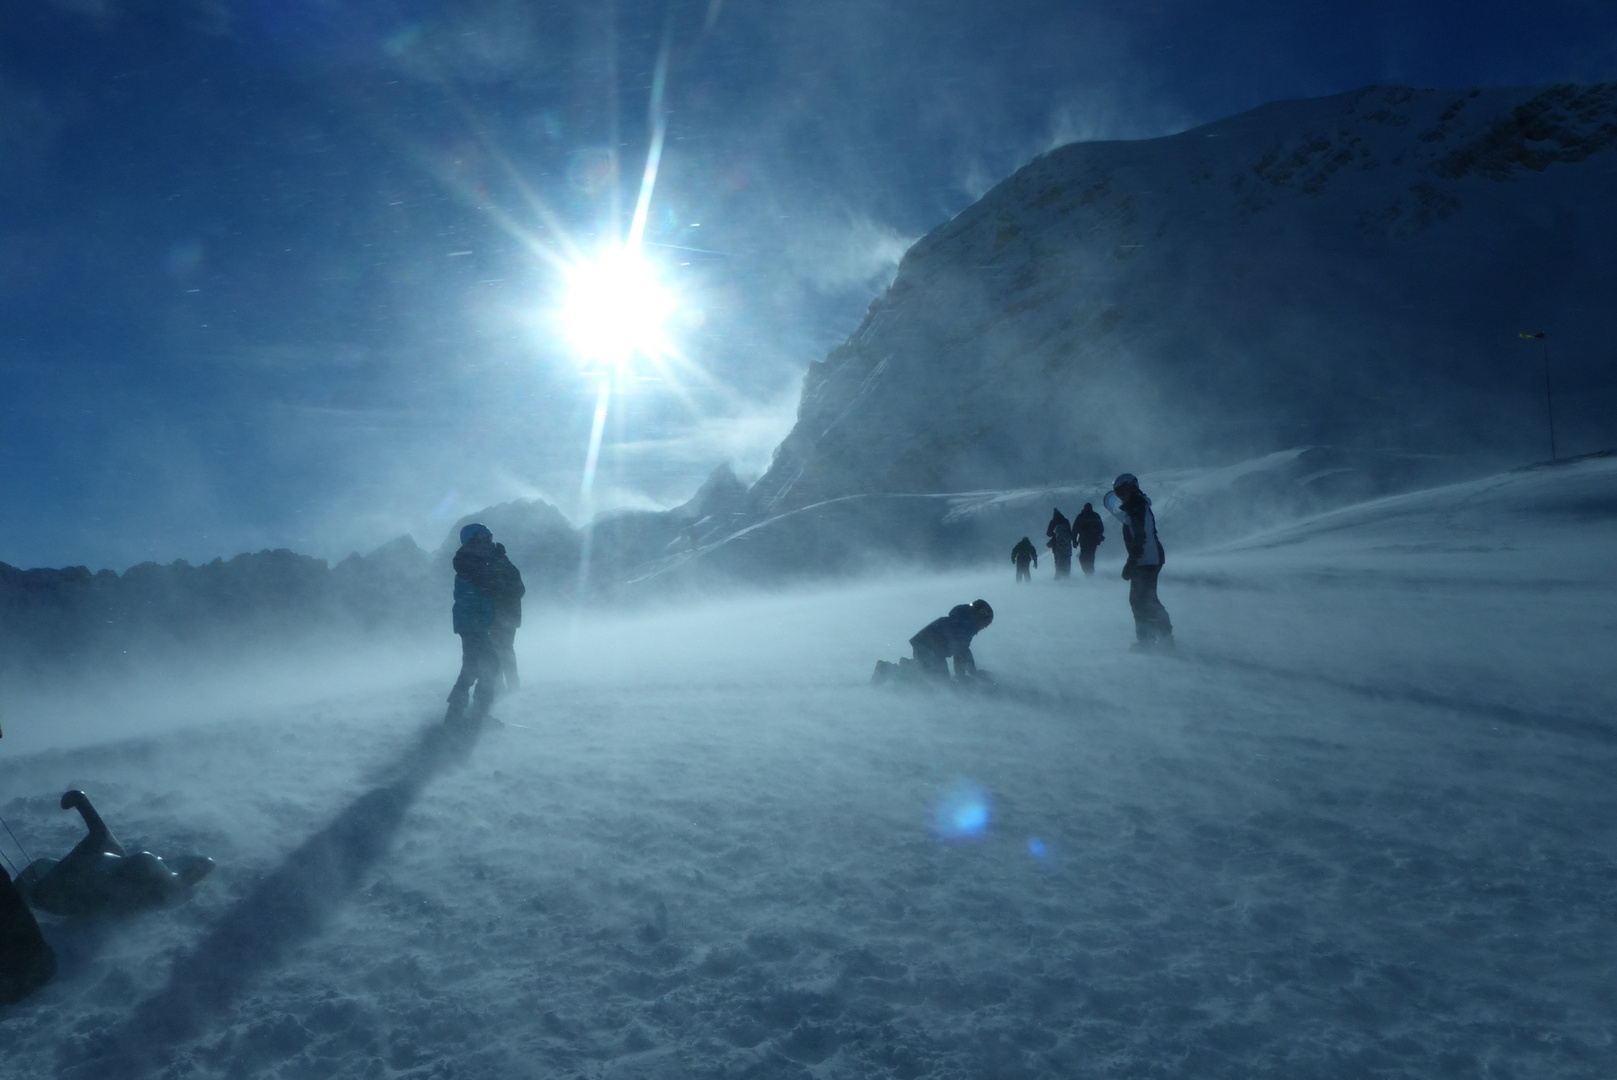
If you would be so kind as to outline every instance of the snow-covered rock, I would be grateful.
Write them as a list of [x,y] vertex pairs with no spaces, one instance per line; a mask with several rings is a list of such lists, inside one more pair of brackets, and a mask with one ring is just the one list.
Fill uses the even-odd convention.
[[797,424],[754,489],[761,519],[842,496],[1019,488],[1077,477],[1254,458],[1307,443],[1462,460],[1477,469],[1547,457],[1541,352],[1517,334],[1547,330],[1559,388],[1560,450],[1580,454],[1617,443],[1617,389],[1605,358],[1617,330],[1617,157],[1617,84],[1447,91],[1378,86],[1338,97],[1278,103],[1166,138],[1068,145],[1039,157],[912,248],[856,333],[806,374]]

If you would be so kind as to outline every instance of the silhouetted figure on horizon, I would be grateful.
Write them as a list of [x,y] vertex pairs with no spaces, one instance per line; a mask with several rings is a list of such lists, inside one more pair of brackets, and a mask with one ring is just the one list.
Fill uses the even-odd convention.
[[1054,560],[1054,575],[1057,579],[1070,577],[1073,536],[1071,523],[1056,507],[1051,520],[1047,526],[1047,546],[1051,549]]
[[[506,556],[504,545],[496,544],[488,527],[474,522],[461,528],[461,546],[452,560],[456,572],[452,618],[454,632],[462,638],[463,667],[448,697],[445,724],[479,723],[486,719],[500,688],[501,658],[495,643],[496,611],[503,606],[509,611],[511,589],[521,589],[520,575]],[[514,639],[515,627],[510,626],[510,634]],[[519,606],[521,592],[515,598]]]
[[1103,520],[1093,508],[1091,503],[1085,503],[1083,509],[1073,519],[1073,529],[1078,547],[1078,562],[1084,575],[1093,575],[1095,550],[1105,537]]
[[1128,556],[1121,576],[1130,582],[1130,602],[1136,624],[1137,640],[1133,648],[1139,651],[1173,647],[1172,626],[1168,613],[1157,597],[1157,581],[1166,556],[1158,537],[1150,500],[1140,489],[1134,474],[1124,473],[1114,483],[1113,491],[1104,498],[1105,507],[1121,522]]
[[1029,537],[1024,536],[1012,550],[1011,559],[1016,566],[1016,582],[1031,581],[1031,575],[1029,569],[1029,563],[1036,567],[1037,563],[1037,552]]

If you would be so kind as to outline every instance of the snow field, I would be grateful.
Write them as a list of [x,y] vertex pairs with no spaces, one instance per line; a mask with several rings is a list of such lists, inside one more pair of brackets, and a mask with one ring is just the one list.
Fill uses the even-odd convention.
[[[1611,951],[1617,943],[1611,684],[1588,639],[1610,630],[1614,577],[1594,555],[1546,569],[1530,539],[1458,558],[1466,530],[1417,514],[1398,534],[1419,533],[1428,554],[1382,552],[1368,512],[1346,531],[1329,523],[1199,556],[1171,557],[1161,587],[1182,645],[1172,658],[1128,653],[1132,627],[1110,540],[1096,578],[1014,586],[1010,567],[949,577],[889,579],[620,615],[530,615],[519,641],[527,687],[496,710],[511,725],[456,747],[432,733],[456,661],[454,643],[399,688],[250,713],[254,687],[242,687],[241,720],[35,754],[0,764],[5,817],[35,852],[66,850],[80,828],[54,801],[71,784],[89,789],[119,836],[161,852],[201,849],[221,864],[188,905],[118,924],[47,926],[64,962],[56,984],[0,1016],[0,1075],[335,1077],[1594,1077],[1617,1072]],[[874,690],[863,682],[927,620],[979,595],[996,605],[976,655],[1003,683],[996,696]],[[936,835],[938,805],[961,790],[987,793],[987,829],[963,840]],[[1586,521],[1540,530],[1564,550],[1599,550],[1607,534]]]

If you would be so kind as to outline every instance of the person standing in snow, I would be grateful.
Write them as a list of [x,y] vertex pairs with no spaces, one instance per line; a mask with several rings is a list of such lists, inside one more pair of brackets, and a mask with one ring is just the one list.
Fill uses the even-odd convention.
[[1166,556],[1158,537],[1150,500],[1140,489],[1137,478],[1133,474],[1123,473],[1115,480],[1113,491],[1104,498],[1105,507],[1121,522],[1127,557],[1121,577],[1130,582],[1130,603],[1136,623],[1137,640],[1132,648],[1138,651],[1173,647],[1172,627],[1169,615],[1157,596],[1157,581]]
[[1016,566],[1016,582],[1031,581],[1031,575],[1029,569],[1029,563],[1036,567],[1037,563],[1037,554],[1036,549],[1029,538],[1025,536],[1013,548],[1011,559]]
[[514,638],[522,623],[522,601],[525,591],[520,572],[508,558],[503,544],[494,543],[498,558],[495,571],[500,583],[493,596],[494,610],[490,636],[499,663],[504,692],[513,692],[521,687],[514,649]]
[[1058,508],[1054,508],[1051,522],[1047,526],[1047,545],[1053,553],[1055,567],[1054,575],[1057,579],[1070,577],[1073,536],[1071,524]]
[[470,523],[460,531],[461,546],[452,560],[456,573],[452,614],[454,632],[462,638],[463,662],[461,672],[448,697],[445,724],[477,723],[486,718],[497,694],[502,672],[493,637],[497,604],[508,604],[505,594],[513,580],[520,582],[520,576],[505,554],[504,546],[495,543],[491,531],[479,523]]
[[1078,559],[1081,570],[1086,575],[1092,575],[1094,571],[1094,559],[1096,548],[1105,538],[1103,521],[1090,503],[1085,503],[1082,511],[1074,517],[1073,528],[1078,546]]

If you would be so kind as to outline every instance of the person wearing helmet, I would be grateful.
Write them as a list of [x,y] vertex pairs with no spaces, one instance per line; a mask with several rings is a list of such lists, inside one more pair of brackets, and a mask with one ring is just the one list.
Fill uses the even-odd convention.
[[993,610],[985,600],[979,599],[970,604],[957,605],[945,616],[930,623],[910,639],[915,667],[923,674],[935,678],[948,679],[950,674],[947,659],[953,657],[955,678],[962,681],[976,679],[979,675],[970,646],[975,635],[989,626],[993,619]]
[[511,592],[520,587],[520,575],[505,554],[504,546],[496,543],[490,530],[480,523],[470,523],[460,530],[461,545],[454,557],[455,580],[452,615],[453,631],[462,638],[463,666],[448,698],[445,723],[452,725],[463,722],[478,723],[484,720],[493,704],[501,682],[501,664],[494,638],[497,611],[512,602]]
[[1121,522],[1127,557],[1121,576],[1130,582],[1130,602],[1136,623],[1137,641],[1133,647],[1140,651],[1158,648],[1173,648],[1171,619],[1157,596],[1157,580],[1166,556],[1158,537],[1150,499],[1140,489],[1137,478],[1133,474],[1124,473],[1115,480],[1112,492],[1106,495],[1103,505]]

